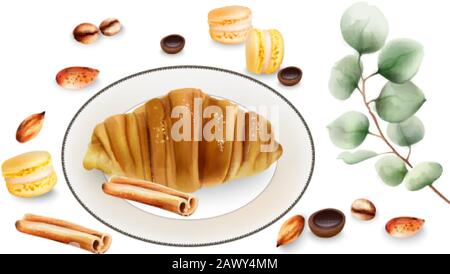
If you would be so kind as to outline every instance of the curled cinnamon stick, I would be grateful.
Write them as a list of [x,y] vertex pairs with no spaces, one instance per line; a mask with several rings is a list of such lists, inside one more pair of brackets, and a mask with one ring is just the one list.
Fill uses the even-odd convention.
[[113,196],[142,203],[153,206],[176,213],[183,216],[188,216],[194,213],[198,204],[198,200],[197,198],[186,193],[175,190],[162,185],[147,181],[119,176],[112,176],[109,181],[103,184],[102,188],[105,193]]
[[112,239],[108,234],[95,231],[63,220],[35,215],[30,214],[26,214],[23,218],[15,223],[16,229],[21,232],[24,233],[76,246],[94,253],[103,253],[107,251],[111,243]]

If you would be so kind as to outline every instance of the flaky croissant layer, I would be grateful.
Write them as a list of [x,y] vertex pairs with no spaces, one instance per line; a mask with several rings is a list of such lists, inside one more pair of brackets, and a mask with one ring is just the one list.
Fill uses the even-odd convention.
[[[266,169],[282,156],[282,147],[274,139],[270,122],[254,112],[248,112],[229,100],[211,97],[198,89],[187,88],[171,91],[165,96],[152,99],[132,112],[111,116],[95,127],[83,164],[86,169],[98,169],[109,175],[127,176],[155,182],[183,192],[193,192],[204,186],[211,186],[235,179],[253,175]],[[199,101],[204,114],[197,116]]]

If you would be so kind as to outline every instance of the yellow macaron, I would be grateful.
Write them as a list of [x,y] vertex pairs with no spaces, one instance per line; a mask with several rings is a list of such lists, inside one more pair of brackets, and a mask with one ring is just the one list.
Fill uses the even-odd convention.
[[212,39],[221,43],[228,44],[236,44],[243,43],[246,39],[248,33],[252,27],[252,14],[250,9],[246,7],[240,6],[229,6],[211,10],[208,14],[209,33]]
[[13,196],[29,198],[42,195],[52,190],[57,181],[57,177],[52,164],[51,156],[48,152],[42,151],[33,151],[16,156],[5,161],[2,166],[2,172],[5,179],[8,190]]
[[284,45],[283,38],[280,32],[274,29],[266,30],[252,29],[249,33],[246,42],[246,58],[247,68],[250,72],[258,74],[264,73],[269,74],[278,70],[283,60],[284,54]]

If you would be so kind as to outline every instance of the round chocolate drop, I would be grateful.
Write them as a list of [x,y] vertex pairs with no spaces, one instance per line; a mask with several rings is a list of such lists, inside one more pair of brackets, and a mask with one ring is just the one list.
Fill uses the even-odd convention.
[[286,86],[292,86],[298,84],[302,78],[302,71],[299,67],[289,66],[291,67],[287,67],[280,70],[277,75],[280,82],[282,84]]
[[329,209],[324,209],[316,212],[309,218],[308,222],[310,229],[316,236],[321,237],[327,238],[332,237],[336,235],[341,232],[345,224],[345,215],[341,211],[331,208],[327,208]]
[[185,44],[185,40],[183,36],[177,34],[173,34],[165,37],[161,40],[160,44],[163,51],[169,54],[175,54],[179,52],[183,49]]

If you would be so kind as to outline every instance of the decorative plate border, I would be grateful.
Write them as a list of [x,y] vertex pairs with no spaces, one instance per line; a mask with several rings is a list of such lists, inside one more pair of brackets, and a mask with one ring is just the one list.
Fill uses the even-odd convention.
[[[178,66],[170,66],[151,69],[139,72],[123,78],[107,86],[95,94],[87,101],[82,106],[77,112],[69,124],[64,135],[62,146],[61,155],[62,166],[64,177],[70,190],[76,199],[84,209],[100,222],[114,230],[129,237],[149,243],[168,246],[185,247],[197,247],[217,245],[239,240],[259,232],[268,227],[280,219],[292,209],[299,201],[308,187],[312,177],[315,165],[315,148],[311,132],[305,120],[298,110],[293,106],[291,102],[273,88],[258,80],[249,76],[233,71],[225,69],[213,67],[196,65],[180,65]],[[123,82],[136,77],[154,72],[175,69],[194,69],[218,71],[238,76],[249,80],[260,85],[269,90],[286,102],[295,112],[302,122],[308,134],[309,139],[311,143],[312,159],[312,163],[308,178],[305,187],[296,200],[288,208],[272,221],[255,230],[240,236],[219,241],[208,243],[189,244],[167,243],[144,238],[133,235],[114,226],[103,220],[88,208],[79,198],[72,186],[66,172],[65,163],[65,157],[64,152],[68,135],[74,122],[79,115],[85,108],[88,105],[99,96],[111,88]]]

